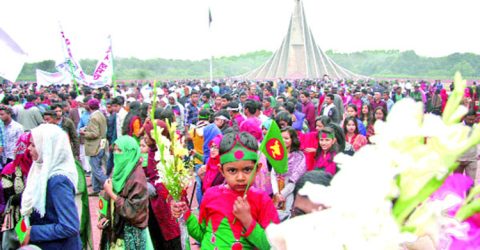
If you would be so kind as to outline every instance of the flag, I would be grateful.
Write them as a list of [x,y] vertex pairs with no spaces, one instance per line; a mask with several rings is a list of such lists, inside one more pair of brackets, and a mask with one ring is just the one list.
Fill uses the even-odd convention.
[[71,82],[71,75],[59,72],[51,73],[37,69],[36,72],[36,80],[38,85],[41,86],[62,85],[69,85]]
[[211,26],[212,20],[212,16],[210,8],[209,8],[208,12],[209,18],[209,28]]
[[77,81],[83,84],[85,83],[86,76],[80,64],[74,59],[70,45],[71,44],[70,40],[66,37],[64,32],[63,31],[62,27],[60,27],[60,31],[62,39],[64,59],[64,61],[62,61],[56,66],[58,71],[63,73],[67,73],[68,71],[68,74],[72,75],[73,80]]
[[274,169],[276,173],[281,174],[288,172],[288,153],[286,149],[285,144],[281,135],[281,131],[275,121],[272,121],[271,125],[268,131],[266,136],[263,140],[260,146],[260,151],[263,152]]
[[106,200],[101,196],[99,196],[99,213],[104,216],[107,216],[108,203],[107,200]]
[[27,220],[23,217],[22,217],[15,227],[15,231],[17,235],[17,237],[20,243],[23,243],[29,226],[28,220]]
[[26,54],[20,47],[4,30],[0,28],[0,56],[1,54],[0,63],[0,76],[12,82],[15,82],[22,69],[24,64],[26,60]]
[[102,57],[98,62],[94,71],[93,76],[86,76],[86,82],[88,86],[95,89],[103,87],[107,85],[111,85],[113,76],[113,57],[112,52],[111,39],[109,35],[109,45],[105,53]]

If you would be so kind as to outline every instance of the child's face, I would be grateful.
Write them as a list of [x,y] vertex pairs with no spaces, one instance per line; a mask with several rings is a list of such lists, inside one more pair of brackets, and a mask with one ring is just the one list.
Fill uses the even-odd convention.
[[140,142],[140,147],[141,153],[148,153],[149,148],[148,147],[146,143],[146,140],[144,139],[143,138]]
[[210,157],[213,158],[217,157],[219,154],[219,150],[218,146],[214,143],[212,143],[210,147]]
[[[241,161],[231,162],[222,165],[221,170],[226,182],[231,189],[238,192],[244,192],[246,189],[251,176],[256,174],[254,171],[254,167],[255,163],[251,160],[243,160]],[[256,176],[253,176],[252,181],[253,182]]]

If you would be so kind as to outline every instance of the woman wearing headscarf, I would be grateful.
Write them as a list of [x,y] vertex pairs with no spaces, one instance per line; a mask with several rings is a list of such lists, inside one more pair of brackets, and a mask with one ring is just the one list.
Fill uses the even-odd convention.
[[[180,230],[177,222],[171,214],[170,206],[167,201],[170,195],[163,183],[159,180],[159,176],[157,168],[158,161],[155,160],[155,154],[157,151],[156,143],[152,135],[154,128],[152,122],[149,121],[144,124],[145,132],[145,139],[146,143],[149,148],[148,157],[148,164],[146,168],[144,168],[149,184],[149,201],[150,205],[149,214],[149,220],[148,225],[154,249],[159,249],[172,250],[181,249]],[[162,129],[162,135],[169,139],[170,139],[166,123],[161,120],[156,120],[157,129]]]
[[212,123],[206,126],[203,131],[204,139],[203,149],[204,155],[203,159],[205,164],[207,163],[210,156],[210,151],[209,144],[211,140],[212,140],[218,135],[222,134],[221,130],[217,127],[217,125]]
[[138,141],[139,141],[140,133],[140,129],[142,126],[141,118],[140,117],[141,109],[141,105],[139,102],[135,101],[129,104],[129,111],[124,120],[122,128],[122,134],[124,135],[128,135],[134,138]]
[[22,196],[21,207],[21,213],[31,225],[27,230],[25,239],[23,244],[33,244],[38,246],[42,249],[81,249],[80,230],[79,218],[77,209],[71,209],[76,207],[75,200],[76,188],[78,180],[78,176],[71,147],[70,147],[67,135],[60,127],[50,124],[43,124],[31,130],[31,143],[28,147],[33,163],[29,172],[25,190]]
[[16,144],[15,158],[14,161],[6,165],[1,173],[1,182],[3,191],[0,195],[3,195],[3,199],[6,203],[2,204],[2,213],[4,213],[3,227],[2,230],[4,234],[2,241],[2,249],[16,249],[20,246],[17,241],[11,241],[7,234],[14,234],[14,228],[20,219],[20,203],[23,191],[24,191],[25,183],[29,171],[32,164],[32,159],[28,149],[30,142],[31,135],[29,132],[21,135]]
[[129,136],[121,136],[114,142],[114,165],[112,178],[107,180],[104,185],[105,194],[108,201],[106,217],[101,218],[98,224],[99,229],[103,229],[101,243],[101,249],[146,249],[149,241],[148,231],[146,229],[148,225],[148,206],[147,181],[140,160],[140,149],[138,144],[135,139]]
[[222,184],[224,183],[224,178],[220,171],[220,164],[219,149],[220,143],[223,137],[220,133],[212,139],[209,143],[210,152],[210,156],[205,168],[205,175],[203,179],[202,186],[202,190],[204,194],[208,188]]

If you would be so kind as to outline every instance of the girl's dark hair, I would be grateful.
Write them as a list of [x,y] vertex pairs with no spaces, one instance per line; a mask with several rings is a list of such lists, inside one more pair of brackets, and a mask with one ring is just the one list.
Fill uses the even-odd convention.
[[359,134],[358,124],[356,118],[354,117],[348,117],[344,120],[343,127],[344,131],[343,129],[345,136],[347,133],[347,126],[349,121],[352,121],[355,125],[355,129],[354,133],[357,134]]
[[335,150],[337,151],[335,152],[343,152],[345,148],[346,144],[345,134],[341,126],[335,123],[331,123],[327,125],[327,128],[332,128],[335,134],[335,137],[337,141]]
[[290,136],[291,142],[291,146],[290,150],[291,152],[295,152],[300,150],[300,142],[298,137],[297,132],[293,127],[289,126],[282,129],[281,128],[281,132],[288,132]]
[[275,118],[275,122],[278,124],[280,124],[280,121],[284,121],[287,122],[288,126],[292,126],[292,120],[291,116],[288,112],[284,111],[282,111],[278,113]]
[[299,190],[303,188],[306,182],[310,182],[314,184],[319,184],[325,186],[330,186],[330,183],[332,179],[332,175],[327,172],[320,170],[315,170],[307,172],[296,182],[295,187],[293,193],[295,197],[298,194]]
[[242,144],[249,149],[253,151],[258,151],[258,143],[256,139],[250,134],[246,132],[242,132],[238,133],[232,132],[234,133],[226,133],[223,137],[221,141],[219,151],[220,155],[221,155],[229,151],[232,147],[234,143],[238,140],[237,144],[238,143]]
[[358,110],[356,105],[352,103],[351,103],[347,105],[347,109],[350,108],[354,109],[354,110],[357,114],[358,117]]
[[331,119],[327,116],[321,115],[323,116],[318,116],[315,121],[315,125],[319,120],[324,126],[324,127],[328,127],[326,126],[331,123]]
[[372,126],[374,123],[375,121],[376,123],[376,119],[374,115],[375,114],[377,110],[381,110],[384,116],[383,117],[383,121],[386,121],[387,113],[387,111],[381,106],[377,106],[379,107],[376,107],[373,113],[373,115],[372,122],[373,120]]
[[[372,110],[371,105],[367,103],[363,103],[362,106],[362,110],[360,110],[359,116],[362,121],[367,121],[368,124],[372,124],[373,120],[374,119]],[[368,112],[365,118],[365,114],[363,114],[363,107],[366,106],[368,107]]]

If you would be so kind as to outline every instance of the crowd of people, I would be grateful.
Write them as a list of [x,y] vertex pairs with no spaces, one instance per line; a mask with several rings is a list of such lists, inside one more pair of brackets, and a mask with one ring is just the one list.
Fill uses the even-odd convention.
[[[0,123],[1,183],[0,204],[3,226],[2,249],[16,249],[21,245],[32,244],[45,249],[79,249],[91,247],[87,196],[101,196],[107,209],[100,217],[97,227],[102,230],[101,249],[182,249],[181,233],[177,218],[184,217],[190,235],[202,249],[270,249],[264,229],[271,223],[278,223],[306,213],[326,209],[322,204],[316,204],[298,193],[306,182],[328,186],[340,168],[333,159],[340,153],[352,155],[366,145],[375,142],[375,121],[385,121],[397,102],[407,97],[424,104],[424,112],[441,115],[454,84],[447,86],[440,81],[431,82],[389,81],[372,82],[330,81],[326,75],[322,80],[266,81],[261,82],[232,80],[209,83],[195,80],[158,83],[155,97],[152,83],[122,83],[117,86],[96,89],[55,86],[44,87],[29,83],[7,83],[1,88]],[[163,129],[162,134],[170,140],[167,123],[176,121],[177,135],[185,141],[195,165],[195,196],[199,212],[187,194],[182,201],[173,201],[158,172],[157,144],[152,133],[155,126]],[[273,122],[279,125],[288,154],[288,173],[278,174],[258,148]],[[466,126],[473,126],[479,118],[480,86],[475,83],[465,89],[462,104],[469,110],[463,121]],[[462,157],[458,171],[476,179],[478,153],[475,147]],[[21,218],[28,218],[30,225],[24,242],[15,241],[14,228]],[[91,178],[92,192],[87,194],[85,180]],[[253,174],[252,188],[248,182]]]

